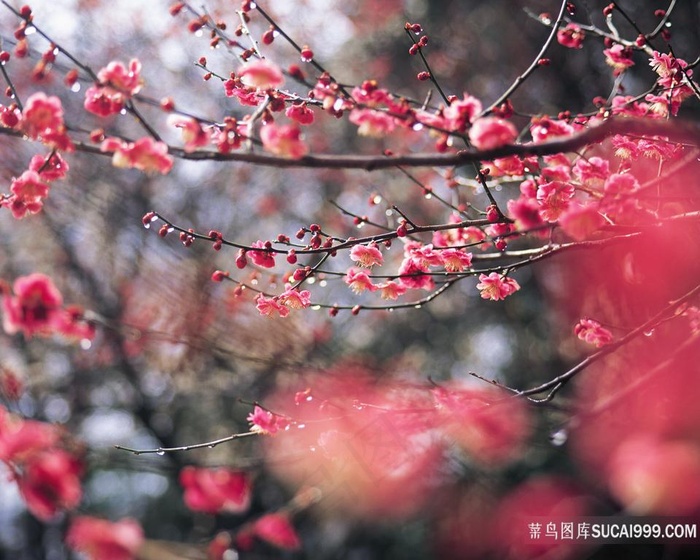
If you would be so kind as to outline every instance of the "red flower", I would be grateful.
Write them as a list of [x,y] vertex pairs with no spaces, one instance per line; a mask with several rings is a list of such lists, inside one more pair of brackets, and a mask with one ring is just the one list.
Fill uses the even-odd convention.
[[66,544],[71,548],[84,554],[91,560],[133,560],[144,541],[143,529],[135,520],[125,519],[115,523],[93,517],[81,516],[74,519],[66,535]]
[[301,545],[301,541],[293,526],[291,524],[287,515],[280,513],[272,513],[263,516],[256,521],[252,528],[252,532],[259,538],[279,548],[287,550],[298,550]]
[[18,278],[13,285],[14,296],[4,295],[3,300],[3,324],[5,331],[9,334],[13,334],[21,330],[27,338],[35,333],[51,331],[60,319],[60,311],[62,304],[62,296],[49,277],[39,273],[35,273],[28,276]]
[[79,476],[82,469],[80,461],[72,455],[62,450],[54,449],[43,453],[31,459],[20,474],[16,475],[20,491],[29,509],[34,515],[43,520],[51,519],[59,510],[75,508],[80,502],[82,495]]
[[184,499],[186,504],[192,511],[201,511],[207,513],[218,513],[223,511],[233,513],[241,513],[249,508],[251,497],[251,482],[248,476],[244,472],[221,468],[217,469],[196,468],[188,465],[180,473],[180,483],[185,489]]
[[256,405],[253,412],[246,418],[251,424],[251,430],[264,434],[273,434],[288,426],[288,421],[283,417],[263,409],[259,406]]
[[469,131],[469,138],[472,144],[478,149],[490,149],[511,143],[517,138],[517,131],[512,123],[503,119],[495,117],[486,117],[476,120]]
[[24,107],[22,115],[22,128],[27,135],[33,138],[37,138],[51,132],[63,131],[64,127],[63,116],[63,109],[60,100],[54,96],[49,97],[45,94],[40,92],[32,95],[28,98]]
[[165,143],[156,141],[149,137],[144,137],[134,142],[125,142],[117,138],[109,138],[104,141],[99,149],[104,152],[113,152],[112,162],[115,167],[126,168],[135,168],[144,172],[156,171],[162,174],[167,174],[173,166],[173,160],[168,154],[168,148]]
[[54,426],[38,421],[18,419],[8,415],[4,409],[0,407],[0,461],[17,465],[23,464],[57,443],[59,438],[59,432]]
[[268,124],[261,128],[260,135],[263,145],[268,151],[276,155],[297,159],[302,157],[308,153],[308,148],[301,138],[301,131],[297,126],[291,125],[282,125]]
[[488,274],[480,274],[479,278],[480,282],[476,285],[480,292],[483,299],[488,299],[496,301],[501,300],[519,290],[520,286],[515,279],[503,276],[496,272]]
[[266,60],[256,60],[244,64],[237,72],[237,74],[243,84],[250,87],[261,89],[267,89],[279,87],[284,83],[284,76],[278,67],[274,64]]

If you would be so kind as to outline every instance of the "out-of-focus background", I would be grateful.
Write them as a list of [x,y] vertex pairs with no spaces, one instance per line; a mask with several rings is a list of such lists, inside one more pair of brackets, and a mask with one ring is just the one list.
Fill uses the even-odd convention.
[[[376,376],[390,376],[414,383],[474,382],[469,371],[523,388],[554,377],[584,355],[565,310],[553,306],[551,292],[561,288],[556,265],[519,270],[520,294],[497,304],[480,299],[472,280],[463,282],[420,309],[337,314],[309,309],[278,321],[259,316],[249,296],[235,297],[233,284],[210,281],[213,269],[234,270],[235,250],[214,251],[204,242],[186,249],[174,234],[163,239],[140,223],[144,213],[155,210],[181,226],[204,232],[213,229],[245,244],[293,233],[314,222],[340,237],[358,234],[352,219],[332,205],[391,224],[385,210],[394,204],[420,223],[443,222],[448,214],[401,173],[267,168],[247,164],[177,161],[171,174],[163,176],[113,168],[107,156],[71,153],[69,177],[53,186],[43,212],[17,222],[7,211],[0,212],[0,277],[7,281],[36,271],[51,275],[67,301],[84,306],[98,320],[97,338],[80,346],[53,339],[24,340],[21,335],[0,337],[0,366],[16,371],[29,387],[17,406],[25,416],[63,424],[89,446],[83,511],[115,519],[129,515],[142,522],[147,538],[198,543],[244,522],[246,518],[194,515],[184,506],[177,476],[183,465],[232,466],[256,473],[251,517],[285,505],[291,490],[267,469],[257,438],[202,450],[158,456],[136,456],[112,448],[115,443],[137,448],[181,445],[212,440],[246,430],[251,404],[303,374],[353,362]],[[289,35],[313,48],[316,58],[344,85],[373,79],[394,93],[423,100],[430,87],[414,77],[424,68],[409,54],[404,22],[420,22],[429,38],[428,59],[445,92],[461,97],[466,91],[489,105],[532,62],[550,30],[536,17],[543,12],[557,13],[559,2],[542,0],[440,1],[414,0],[264,0],[260,3]],[[206,82],[193,62],[206,55],[210,68],[225,76],[239,65],[224,49],[210,50],[207,38],[188,33],[185,19],[170,17],[166,0],[37,0],[31,3],[37,26],[95,71],[113,60],[141,60],[145,98],[173,97],[178,108],[212,121],[246,113],[215,79]],[[465,528],[436,524],[436,508],[475,508],[483,496],[500,493],[535,474],[579,475],[569,455],[561,422],[571,394],[563,393],[558,406],[534,411],[534,433],[522,458],[504,468],[490,469],[453,456],[443,464],[465,504],[457,507],[440,495],[425,510],[397,523],[357,522],[338,512],[329,517],[304,514],[296,522],[306,548],[295,558],[414,559],[446,556],[444,531],[458,533]],[[554,44],[548,55],[552,64],[535,72],[511,99],[524,124],[528,115],[594,111],[593,97],[607,97],[614,85],[600,39],[591,38],[576,52]],[[26,512],[14,483],[0,483],[0,559],[68,558],[62,540],[62,522],[43,525]],[[61,81],[71,62],[61,58],[48,79],[38,84],[29,78],[37,54],[47,46],[40,37],[29,36],[34,55],[6,66],[21,96],[42,90],[62,98],[68,125],[88,131],[100,127],[136,137],[142,131],[125,115],[102,121],[79,110],[87,83],[71,92]],[[379,153],[386,148],[434,149],[422,140],[359,138],[353,125],[317,112],[317,122],[306,134],[313,151],[337,153]],[[676,56],[693,61],[700,53],[700,10],[695,2],[678,2],[670,27]],[[43,147],[4,135],[0,139],[0,180],[7,185]],[[641,56],[622,83],[630,96],[645,92],[655,77]],[[315,299],[352,305],[356,297],[340,281],[329,276],[326,287],[315,286]],[[652,29],[656,21],[648,2],[620,2],[641,29]],[[601,1],[578,1],[575,20],[604,27]],[[237,3],[209,0],[205,7],[216,18],[237,26]],[[279,37],[265,52],[282,65],[300,61]],[[3,48],[10,50],[17,18],[0,6]],[[450,197],[443,178],[430,170],[417,170],[418,178]],[[141,102],[146,120],[167,131],[165,112]],[[250,31],[259,35],[268,26],[254,13]],[[177,144],[179,134],[171,126],[164,139]],[[473,193],[473,204],[484,209],[483,194]],[[621,33],[630,35],[628,23],[615,19]],[[374,194],[382,198],[377,206],[367,203]]]

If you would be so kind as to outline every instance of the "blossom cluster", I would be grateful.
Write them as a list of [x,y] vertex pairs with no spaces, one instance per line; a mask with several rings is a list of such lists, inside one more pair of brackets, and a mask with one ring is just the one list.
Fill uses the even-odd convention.
[[33,420],[25,420],[9,413],[4,407],[0,406],[0,461],[7,467],[11,479],[16,482],[29,510],[37,517],[43,520],[51,520],[59,511],[72,510],[78,506],[82,497],[80,479],[83,469],[83,463],[80,457],[68,448],[64,432],[59,427]]
[[62,104],[58,98],[40,92],[32,95],[28,98],[21,112],[16,105],[0,106],[0,124],[5,127],[14,129],[34,140],[40,141],[53,150],[46,156],[36,155],[31,159],[28,170],[12,180],[9,194],[0,195],[0,207],[7,207],[16,219],[40,212],[49,193],[51,182],[65,178],[69,168],[68,163],[60,156],[60,151],[73,151],[73,144],[67,135]]
[[34,273],[16,279],[11,288],[6,285],[1,285],[3,320],[3,327],[6,333],[11,334],[22,332],[25,337],[58,335],[69,340],[91,340],[95,334],[95,324],[85,319],[83,310],[77,306],[64,306],[62,295],[49,276],[39,273]]

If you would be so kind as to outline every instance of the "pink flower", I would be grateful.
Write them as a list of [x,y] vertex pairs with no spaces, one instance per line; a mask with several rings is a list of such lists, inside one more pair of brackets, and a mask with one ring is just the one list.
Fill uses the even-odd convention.
[[42,422],[30,420],[25,420],[6,415],[4,408],[0,407],[0,461],[16,465],[23,465],[47,449],[56,445],[60,438],[60,434],[55,426]]
[[556,120],[546,117],[533,117],[530,130],[534,142],[538,143],[554,138],[552,137],[569,136],[575,132],[574,127],[562,120]]
[[537,200],[540,205],[540,214],[543,219],[549,222],[555,222],[564,211],[568,208],[575,191],[574,187],[569,183],[558,181],[552,181],[540,185],[537,191]]
[[224,82],[224,90],[227,97],[236,97],[241,104],[245,106],[257,106],[264,98],[264,94],[259,92],[255,89],[242,85],[240,79],[229,79]]
[[62,450],[53,449],[44,452],[27,463],[21,473],[16,479],[21,493],[30,511],[38,518],[45,521],[51,519],[59,510],[72,509],[79,505],[82,495],[79,476],[82,470],[82,465],[75,457]]
[[3,325],[6,333],[13,334],[21,330],[27,338],[36,333],[49,332],[57,325],[60,318],[60,311],[63,301],[60,293],[50,278],[42,274],[35,273],[28,276],[16,278],[13,287],[14,296],[6,294],[3,297]]
[[102,117],[106,117],[120,112],[124,107],[126,97],[124,93],[109,87],[97,86],[92,86],[86,90],[84,108],[89,112]]
[[582,183],[588,186],[601,186],[610,174],[610,166],[607,160],[594,156],[587,159],[583,158],[578,158],[572,169],[574,176],[578,178]]
[[582,44],[585,37],[585,31],[578,25],[574,23],[568,23],[565,27],[561,28],[557,31],[557,39],[560,44],[568,48],[578,49],[582,48]]
[[503,276],[497,272],[493,272],[488,275],[482,273],[479,277],[480,282],[476,286],[479,291],[482,298],[495,301],[502,300],[520,289],[519,283],[512,278]]
[[102,85],[110,86],[116,90],[125,94],[130,97],[139,92],[143,84],[143,80],[140,76],[142,65],[137,59],[132,59],[129,63],[128,67],[119,61],[112,61],[98,72],[98,78]]
[[278,296],[278,302],[290,309],[299,310],[297,309],[307,308],[310,304],[310,292],[307,290],[300,291],[288,284],[287,284],[283,293]]
[[344,281],[354,293],[359,294],[365,291],[376,291],[378,288],[371,281],[367,272],[354,268],[352,268],[347,271]]
[[140,91],[144,81],[140,78],[141,64],[138,60],[132,59],[127,68],[122,62],[114,61],[109,63],[107,67],[100,70],[98,74],[99,84],[91,86],[86,92],[84,106],[87,111],[103,117],[118,113],[123,109],[127,100]]
[[282,513],[270,513],[263,516],[253,523],[252,531],[257,537],[279,548],[286,550],[298,550],[301,546],[301,540],[289,520],[288,516]]
[[395,118],[384,112],[371,109],[353,109],[350,113],[349,120],[358,127],[358,135],[365,136],[380,138],[391,132],[395,129]]
[[289,308],[278,302],[276,298],[267,297],[262,294],[258,294],[255,299],[256,303],[256,307],[260,314],[270,317],[276,313],[281,317],[286,317],[290,312]]
[[606,196],[623,196],[632,194],[639,190],[640,186],[638,182],[634,176],[628,173],[626,174],[613,174],[609,176],[605,182],[604,189]]
[[405,287],[411,289],[418,289],[433,290],[435,286],[433,278],[429,274],[426,266],[422,266],[413,257],[407,257],[402,262],[398,270],[400,283]]
[[64,131],[63,110],[60,100],[54,96],[49,97],[41,91],[30,96],[27,100],[24,107],[22,115],[22,127],[25,133],[32,138],[37,138],[41,137],[46,133]]
[[40,199],[30,200],[26,200],[13,194],[0,200],[0,207],[6,207],[10,209],[15,219],[22,219],[28,214],[35,214],[41,211],[44,202]]
[[212,514],[221,512],[236,513],[242,513],[249,508],[252,492],[252,484],[247,474],[241,471],[222,468],[215,469],[199,468],[188,466],[182,469],[179,479],[180,483],[184,489],[184,499],[187,507],[193,511],[199,511]]
[[124,519],[114,523],[93,517],[79,516],[72,521],[65,538],[66,544],[72,549],[82,553],[90,560],[134,560],[144,541],[144,536],[142,528],[134,519]]
[[473,122],[477,115],[481,113],[482,107],[480,100],[464,92],[463,99],[453,101],[443,110],[444,126],[447,130],[459,132],[464,132],[469,124]]
[[302,125],[311,125],[314,121],[314,112],[309,108],[305,102],[298,104],[296,103],[289,106],[285,112],[285,115],[292,120]]
[[150,137],[144,137],[134,142],[126,142],[114,137],[105,139],[100,148],[102,152],[113,152],[112,162],[115,167],[126,168],[134,168],[146,172],[154,171],[166,175],[172,168],[173,160],[168,154],[168,148],[165,143],[157,141]]
[[629,49],[618,43],[614,45],[610,48],[603,51],[606,57],[606,63],[613,68],[613,74],[617,76],[624,72],[628,68],[634,65],[634,63],[631,57],[633,52]]
[[[265,268],[273,268],[275,264],[274,254],[270,251],[266,250],[248,250],[245,254],[250,257],[255,265]],[[266,244],[262,241],[259,240],[251,244],[251,247],[261,249],[266,249]]]
[[54,151],[47,157],[42,156],[37,154],[30,159],[29,169],[39,174],[40,180],[47,182],[63,179],[66,175],[69,169],[68,163],[64,160],[58,152]]
[[426,272],[429,266],[443,266],[442,252],[434,250],[432,244],[423,245],[418,242],[410,242],[405,245],[404,252],[405,256],[412,259],[418,268]]
[[515,219],[515,226],[518,231],[527,231],[542,226],[544,223],[540,213],[540,206],[536,200],[527,196],[522,195],[517,199],[509,200],[507,204],[508,211],[511,217]]
[[185,117],[176,115],[172,115],[168,120],[170,125],[180,129],[184,143],[184,148],[185,152],[191,153],[199,147],[205,146],[209,143],[210,135],[202,128],[201,123],[197,120],[189,117]]
[[578,338],[599,348],[612,342],[613,336],[609,330],[601,326],[600,322],[590,319],[582,319],[574,326],[574,331]]
[[472,262],[472,253],[467,253],[460,249],[450,248],[439,251],[445,270],[449,272],[461,272],[465,269],[470,267]]
[[469,131],[469,137],[470,141],[477,149],[486,150],[496,148],[513,142],[516,138],[518,133],[512,123],[503,119],[496,117],[484,117],[475,121]]
[[582,241],[598,230],[604,225],[605,221],[603,217],[597,209],[595,205],[591,204],[583,205],[575,203],[570,205],[560,216],[558,222],[564,231],[576,241]]
[[280,430],[284,430],[289,425],[289,421],[285,417],[275,414],[256,405],[254,408],[253,412],[248,415],[247,419],[251,426],[251,430],[263,434],[271,435],[276,433]]
[[406,293],[407,289],[405,285],[390,280],[377,286],[380,291],[380,298],[387,300],[395,300]]
[[370,268],[375,265],[381,265],[383,262],[383,256],[380,250],[377,248],[376,243],[371,243],[367,245],[355,245],[350,252],[350,258],[360,266]]
[[291,125],[285,125],[267,124],[261,128],[260,135],[263,145],[268,151],[276,155],[297,159],[302,157],[308,153],[308,148],[301,138],[301,131],[297,126]]
[[27,170],[18,178],[13,179],[11,186],[11,190],[14,195],[9,199],[5,199],[2,204],[11,207],[14,217],[18,219],[22,218],[28,213],[36,213],[40,211],[43,205],[43,200],[48,195],[49,187],[35,171]]
[[264,90],[278,87],[282,85],[284,81],[284,77],[278,66],[266,60],[256,60],[248,62],[238,69],[237,74],[241,81],[246,86]]

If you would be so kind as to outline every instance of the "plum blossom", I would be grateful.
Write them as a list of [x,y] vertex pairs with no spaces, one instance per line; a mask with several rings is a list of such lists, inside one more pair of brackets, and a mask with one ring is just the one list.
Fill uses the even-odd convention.
[[111,137],[104,140],[100,147],[101,151],[113,153],[112,162],[115,167],[126,168],[135,168],[144,172],[158,172],[162,174],[167,174],[173,166],[173,160],[168,154],[168,147],[165,143],[157,141],[150,137],[144,137],[134,142],[126,142],[118,138]]
[[103,85],[109,86],[129,96],[133,96],[140,91],[143,85],[143,80],[140,75],[142,65],[138,59],[131,59],[127,67],[122,61],[112,61],[98,72],[98,78]]
[[456,248],[447,248],[439,251],[442,261],[444,267],[447,272],[461,272],[471,266],[472,260],[472,254]]
[[47,132],[55,132],[64,129],[63,112],[62,104],[58,97],[52,96],[48,96],[41,91],[30,96],[26,102],[22,114],[22,129],[28,136],[35,139],[41,137]]
[[206,146],[209,142],[210,136],[202,127],[201,123],[197,120],[189,117],[185,117],[177,115],[172,115],[168,120],[170,125],[180,129],[184,143],[184,151],[190,153],[201,147]]
[[63,179],[69,170],[69,165],[61,156],[57,151],[54,151],[46,157],[38,154],[33,156],[29,164],[29,170],[38,173],[42,181],[48,182]]
[[347,272],[344,281],[354,293],[359,294],[365,291],[375,291],[379,288],[373,284],[367,272],[356,268],[350,268]]
[[543,219],[549,222],[555,222],[568,207],[575,191],[574,187],[569,183],[558,181],[550,181],[539,186],[537,192],[537,200],[540,205],[540,214]]
[[620,196],[631,195],[639,190],[640,186],[636,178],[629,173],[623,174],[616,173],[609,176],[605,182],[604,186],[605,196]]
[[39,519],[48,520],[54,517],[62,509],[70,510],[78,506],[82,497],[82,492],[80,482],[80,475],[82,471],[82,464],[76,457],[60,449],[50,449],[42,453],[24,465],[21,474],[15,474],[20,492],[26,503],[29,510]]
[[376,286],[380,291],[380,297],[385,300],[395,300],[399,297],[405,294],[407,290],[406,286],[400,283],[391,280]]
[[588,186],[593,187],[602,186],[607,178],[610,174],[610,165],[608,160],[595,156],[588,158],[578,158],[572,168],[573,175],[582,183]]
[[263,126],[260,131],[260,137],[266,150],[276,155],[297,159],[305,156],[308,152],[308,148],[302,139],[300,129],[294,125],[277,125],[273,123]]
[[286,109],[285,114],[287,117],[301,125],[311,125],[314,121],[314,112],[309,108],[305,102],[301,103],[295,103],[291,105]]
[[12,194],[8,197],[3,198],[0,202],[0,206],[8,207],[16,219],[21,219],[28,214],[34,214],[39,212],[43,206],[43,200],[47,197],[49,190],[49,186],[36,171],[27,170],[19,177],[12,180],[11,189]]
[[552,119],[547,116],[542,117],[534,117],[531,123],[530,132],[535,143],[542,142],[555,137],[568,136],[574,133],[574,127],[562,120]]
[[265,296],[264,294],[258,294],[255,299],[256,303],[256,308],[260,314],[270,317],[276,313],[281,317],[285,317],[289,314],[290,310],[288,307],[280,303],[277,298]]
[[418,289],[433,290],[435,286],[433,278],[429,274],[427,266],[421,264],[421,262],[411,257],[406,257],[399,266],[399,282],[405,287],[411,289]]
[[251,430],[258,433],[271,435],[276,433],[280,430],[284,430],[289,425],[289,421],[285,417],[278,415],[266,410],[259,406],[255,405],[253,412],[248,415],[247,419],[251,426]]
[[577,323],[574,328],[574,332],[577,336],[580,339],[599,348],[612,342],[613,340],[613,336],[611,332],[595,320],[584,318]]
[[15,280],[12,290],[15,294],[4,293],[2,302],[3,312],[3,326],[6,333],[11,334],[22,331],[27,339],[36,333],[50,332],[60,323],[60,312],[63,302],[62,296],[50,278],[40,273],[35,273],[28,276],[20,277]]
[[520,289],[519,285],[515,279],[504,276],[496,272],[493,272],[488,275],[484,274],[480,274],[479,278],[479,282],[476,287],[480,291],[481,298],[495,301],[502,300]]
[[380,250],[377,248],[376,243],[371,243],[367,245],[357,245],[352,248],[350,252],[350,259],[362,267],[370,268],[376,265],[381,265],[383,262],[383,256]]
[[604,224],[605,220],[598,210],[595,203],[582,204],[572,203],[560,216],[558,222],[564,231],[576,241],[582,241],[601,228]]
[[456,99],[443,109],[442,113],[444,120],[443,127],[451,131],[464,132],[469,124],[482,112],[482,105],[479,99],[465,93],[464,92],[462,100]]
[[286,306],[287,308],[296,310],[305,308],[310,305],[310,292],[307,290],[302,290],[300,291],[289,284],[286,284],[284,292],[278,296],[278,302],[282,305]]
[[358,135],[379,138],[380,138],[393,131],[396,125],[396,119],[387,113],[371,109],[363,109],[355,108],[350,113],[349,118],[350,122],[358,126]]
[[137,59],[132,59],[127,67],[124,63],[117,61],[110,62],[107,67],[100,70],[98,74],[99,83],[87,89],[85,97],[84,106],[87,111],[103,117],[118,113],[123,109],[127,101],[134,95],[139,92],[143,84],[143,80],[140,76],[141,64]]
[[582,48],[582,44],[585,37],[585,31],[578,25],[574,23],[568,23],[565,27],[561,28],[557,31],[557,41],[563,46],[568,48],[577,49]]
[[486,150],[496,148],[513,142],[517,137],[517,131],[513,124],[503,119],[496,117],[484,117],[475,121],[469,131],[469,137],[470,141],[477,149]]
[[275,265],[274,255],[270,250],[264,250],[268,248],[266,243],[260,240],[259,240],[251,244],[252,249],[246,252],[245,255],[249,256],[255,265],[265,268],[273,268]]
[[631,50],[618,43],[614,45],[610,48],[603,51],[605,55],[607,64],[613,68],[613,74],[618,77],[621,74],[628,68],[634,65],[634,62],[631,57],[632,53]]
[[179,479],[181,485],[184,489],[184,500],[189,509],[213,514],[222,512],[235,513],[243,513],[249,508],[252,494],[252,485],[249,476],[244,472],[225,468],[211,469],[188,466],[182,469]]
[[517,199],[508,200],[507,206],[509,214],[515,221],[515,226],[518,231],[526,231],[537,228],[545,224],[540,214],[540,206],[536,199],[522,195]]
[[65,538],[68,547],[84,554],[88,560],[134,560],[144,541],[143,531],[138,522],[132,519],[123,519],[115,523],[89,516],[78,516],[72,521]]
[[263,90],[280,87],[284,81],[284,77],[278,66],[267,60],[255,60],[246,63],[237,70],[236,74],[244,85]]

